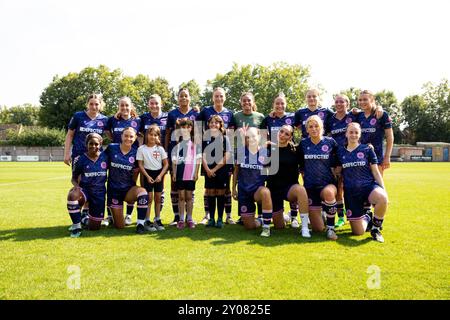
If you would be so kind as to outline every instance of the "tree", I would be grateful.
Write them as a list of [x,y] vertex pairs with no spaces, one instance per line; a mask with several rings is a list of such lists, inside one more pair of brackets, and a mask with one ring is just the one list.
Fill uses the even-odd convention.
[[435,141],[450,142],[450,92],[448,79],[443,79],[440,84],[435,85],[429,81],[423,86],[424,94],[406,97],[402,103],[402,107],[405,115],[406,128],[409,134],[409,139],[413,142],[421,141],[426,142]]
[[278,62],[266,67],[261,65],[246,65],[240,66],[234,62],[231,70],[225,74],[217,74],[215,78],[207,82],[207,87],[201,99],[202,106],[212,105],[212,97],[213,89],[217,87],[221,87],[225,90],[227,99],[225,103],[228,108],[235,111],[241,110],[240,105],[240,97],[243,92],[250,91],[254,94],[259,113],[267,114],[271,112],[273,101],[276,95],[281,92],[285,94],[287,102],[287,110],[292,112],[298,110],[305,102],[305,95],[308,88],[307,80],[310,76],[309,68],[298,65],[291,65],[282,62]]
[[401,103],[400,105],[397,99],[392,91],[384,90],[375,94],[375,99],[378,105],[382,106],[383,110],[387,112],[392,120],[394,139],[394,143],[402,143],[403,138],[401,129],[403,128],[404,124],[404,116]]
[[102,64],[98,68],[88,67],[77,73],[70,73],[63,77],[55,76],[49,86],[44,89],[41,95],[40,100],[42,106],[40,110],[39,117],[41,124],[53,128],[61,128],[66,127],[72,115],[77,111],[85,110],[88,96],[92,93],[102,93],[106,106],[103,113],[107,115],[112,115],[117,111],[118,101],[122,96],[129,96],[137,109],[138,113],[142,113],[147,110],[147,101],[149,96],[154,93],[160,94],[164,103],[171,100],[171,90],[166,80],[162,78],[158,78],[154,80],[150,80],[147,76],[141,75],[135,77],[123,76],[121,69],[111,70]]
[[25,126],[34,126],[38,124],[39,114],[40,109],[39,106],[34,106],[30,104],[23,104],[25,105],[14,106],[9,108],[7,107],[0,107],[0,123],[5,124],[21,124]]
[[[166,111],[172,107],[171,98],[172,100],[172,91],[169,87],[168,81],[162,78],[157,78],[154,80],[149,79],[149,77],[139,74],[135,78],[129,77],[124,77],[118,84],[118,92],[120,92],[122,96],[129,96],[136,108],[138,115],[148,111],[148,99],[152,94],[156,94],[160,95],[163,103],[163,109]],[[117,112],[118,102],[116,103],[111,111],[106,113],[110,114]]]
[[406,126],[404,130],[404,135],[407,143],[414,144],[418,141],[426,141],[421,137],[416,135],[427,130],[426,127],[430,120],[428,116],[424,113],[428,105],[421,95],[413,95],[405,98],[401,104],[404,111]]

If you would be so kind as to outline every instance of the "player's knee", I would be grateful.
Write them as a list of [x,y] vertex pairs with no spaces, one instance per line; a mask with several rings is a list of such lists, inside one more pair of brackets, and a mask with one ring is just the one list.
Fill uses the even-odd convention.
[[272,218],[275,229],[281,229],[285,228],[284,214],[281,210],[280,212],[274,213]]
[[266,187],[262,187],[260,191],[260,195],[264,198],[270,198],[271,196],[270,190]]
[[307,200],[307,193],[305,188],[299,185],[297,185],[292,188],[293,195],[294,194],[296,199],[296,201],[301,200]]
[[80,191],[78,190],[71,189],[73,190],[69,191],[67,198],[68,201],[78,201],[80,199],[81,195]]
[[336,194],[332,188],[326,188],[325,190],[324,188],[323,196],[324,200],[328,202],[332,202],[336,200]]
[[89,221],[89,230],[100,230],[101,226],[101,222],[100,221],[96,221],[91,219]]
[[360,236],[364,234],[365,232],[365,230],[358,228],[353,229],[352,227],[352,231],[353,235]]
[[243,222],[244,228],[248,230],[256,229],[257,227],[256,221],[254,216],[250,215],[246,216],[243,215],[241,218]]

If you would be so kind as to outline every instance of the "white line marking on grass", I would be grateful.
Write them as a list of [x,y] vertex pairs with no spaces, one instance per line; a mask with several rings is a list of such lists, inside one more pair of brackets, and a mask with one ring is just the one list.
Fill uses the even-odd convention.
[[0,183],[0,187],[7,186],[16,185],[33,183],[47,181],[64,179],[68,179],[71,177],[65,176],[63,176],[51,178],[36,180],[31,180],[19,182],[7,183]]

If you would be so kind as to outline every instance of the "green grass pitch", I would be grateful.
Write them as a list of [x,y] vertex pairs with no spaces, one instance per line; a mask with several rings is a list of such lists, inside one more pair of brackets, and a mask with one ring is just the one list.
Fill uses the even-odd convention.
[[[258,231],[247,231],[237,225],[212,230],[199,225],[195,230],[179,230],[168,226],[165,231],[140,235],[135,235],[135,225],[119,230],[104,228],[98,232],[84,231],[81,238],[70,239],[68,229],[70,220],[66,207],[66,194],[70,187],[70,168],[61,163],[0,163],[0,253],[0,299],[450,299],[450,163],[394,163],[384,176],[390,199],[390,206],[384,225],[385,244],[381,244],[371,240],[370,235],[352,236],[348,224],[338,231],[338,242],[327,241],[324,234],[314,234],[311,239],[303,239],[295,229],[274,230],[270,238],[261,238]],[[203,177],[197,184],[194,218],[199,221],[203,215]],[[162,215],[165,225],[172,220],[170,201],[168,198]],[[236,217],[236,202],[233,202],[233,216]],[[135,210],[133,216],[134,223],[137,215]]]

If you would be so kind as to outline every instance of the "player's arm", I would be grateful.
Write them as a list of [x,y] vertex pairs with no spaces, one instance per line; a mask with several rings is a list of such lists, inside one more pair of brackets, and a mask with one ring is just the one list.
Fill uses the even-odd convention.
[[340,162],[337,153],[338,146],[336,142],[334,140],[332,151],[330,155],[331,157],[331,162],[332,172],[336,180],[337,179],[338,179],[340,175],[340,171],[339,171],[336,169],[340,166]]
[[376,105],[372,107],[372,113],[374,113],[376,118],[377,119],[381,119],[383,116],[384,111],[381,105]]
[[104,132],[108,138],[112,143],[113,140],[113,136],[110,130],[108,129],[104,131]]
[[390,166],[390,158],[392,153],[394,137],[392,128],[387,128],[389,129],[385,129],[386,143],[386,149],[384,159],[382,165],[383,169],[388,169]]
[[198,174],[200,166],[200,163],[197,163],[195,168],[194,175],[194,181],[197,181],[198,179]]
[[81,177],[82,171],[81,173],[81,168],[78,164],[79,157],[76,157],[74,160],[72,175],[71,182],[74,188],[75,189],[81,188],[79,186],[79,185]]
[[146,178],[149,183],[153,183],[153,181],[151,177],[148,174],[145,169],[144,165],[144,161],[142,160],[137,160],[139,171],[142,176]]
[[136,183],[139,176],[140,170],[139,166],[138,168],[137,166],[134,170],[133,168],[133,181]]
[[155,182],[159,182],[163,180],[166,173],[169,167],[168,159],[166,158],[162,160],[163,164],[163,167],[160,174],[159,174],[155,180]]
[[176,182],[177,168],[177,161],[176,157],[172,157],[172,181],[175,182]]
[[239,165],[235,165],[234,167],[233,174],[233,182],[232,195],[233,199],[237,200],[238,199],[237,186],[238,181]]
[[213,170],[216,172],[220,169],[226,165],[231,157],[231,152],[227,151],[225,154],[225,155],[221,162],[216,165]]
[[80,188],[79,186],[80,178],[81,176],[79,175],[77,176],[72,176],[72,181],[71,179],[72,184],[74,187],[74,189]]
[[379,173],[378,165],[376,164],[371,164],[370,166],[372,174],[373,174],[375,180],[378,184],[379,185],[385,190],[384,181],[382,177],[380,171]]
[[165,135],[164,148],[166,151],[167,153],[169,149],[170,138],[171,136],[172,129],[168,127],[166,127]]
[[71,129],[70,128],[67,132],[65,140],[64,151],[64,162],[65,164],[70,166],[71,162],[71,158],[70,153],[73,140],[75,134],[75,130]]
[[207,154],[203,153],[202,158],[202,165],[205,172],[208,177],[210,178],[212,177],[212,173],[211,169],[209,169],[206,159],[206,155]]
[[194,181],[196,181],[198,180],[198,176],[199,170],[203,160],[203,156],[201,148],[197,145],[194,145],[195,155],[197,162],[196,160],[196,164],[194,174]]

